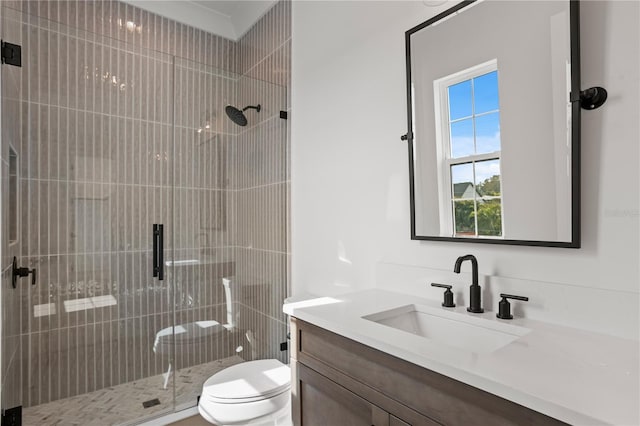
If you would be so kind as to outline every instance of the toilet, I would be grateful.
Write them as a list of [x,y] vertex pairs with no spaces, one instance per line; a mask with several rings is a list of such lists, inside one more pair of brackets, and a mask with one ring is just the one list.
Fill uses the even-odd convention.
[[240,363],[224,369],[213,375],[204,383],[198,406],[199,413],[208,422],[221,426],[241,425],[262,426],[290,426],[292,422],[291,418],[290,367],[275,359],[264,359]]

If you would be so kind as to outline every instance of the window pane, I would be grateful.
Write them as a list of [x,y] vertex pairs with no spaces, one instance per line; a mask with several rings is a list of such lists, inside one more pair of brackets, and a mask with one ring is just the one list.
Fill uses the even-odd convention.
[[502,236],[502,220],[501,199],[490,199],[486,200],[478,200],[477,215],[478,235],[487,236]]
[[496,160],[481,161],[475,163],[475,179],[478,194],[482,196],[501,196],[500,177],[500,160],[496,159]]
[[472,97],[471,80],[465,81],[448,87],[449,109],[449,116],[450,121],[456,120],[462,118],[472,116]]
[[475,114],[478,114],[499,109],[498,84],[497,75],[497,71],[495,71],[473,79]]
[[451,154],[452,158],[456,158],[475,154],[474,153],[473,128],[473,118],[460,121],[450,124],[451,140]]
[[453,201],[454,208],[455,230],[455,236],[476,236],[475,227],[474,201],[472,200]]
[[476,134],[475,132],[476,144],[476,154],[495,152],[501,150],[499,113],[496,112],[476,117],[475,122]]
[[457,199],[461,198],[474,199],[473,168],[473,163],[455,165],[451,166],[451,179],[453,187],[453,198]]

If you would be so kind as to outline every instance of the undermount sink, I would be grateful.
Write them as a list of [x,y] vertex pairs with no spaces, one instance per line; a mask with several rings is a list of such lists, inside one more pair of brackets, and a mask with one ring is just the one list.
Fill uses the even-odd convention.
[[487,319],[476,317],[471,314],[462,313],[420,305],[411,304],[361,317],[363,318],[390,327],[417,335],[441,344],[478,353],[490,353],[514,341],[530,332],[527,328],[501,323]]

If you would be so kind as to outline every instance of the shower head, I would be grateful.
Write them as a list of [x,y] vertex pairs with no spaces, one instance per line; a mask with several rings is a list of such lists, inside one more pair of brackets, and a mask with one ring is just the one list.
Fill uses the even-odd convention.
[[260,103],[256,106],[248,106],[240,110],[230,105],[226,106],[225,111],[228,117],[236,124],[240,126],[247,126],[247,119],[244,113],[247,109],[254,109],[260,113],[261,107]]

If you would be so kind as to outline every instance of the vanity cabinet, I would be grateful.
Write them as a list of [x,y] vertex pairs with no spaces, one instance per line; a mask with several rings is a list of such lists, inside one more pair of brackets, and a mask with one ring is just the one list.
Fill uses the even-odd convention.
[[291,321],[292,353],[292,399],[293,421],[296,426],[339,426],[474,425],[561,425],[565,423],[507,400],[421,367],[292,317]]

